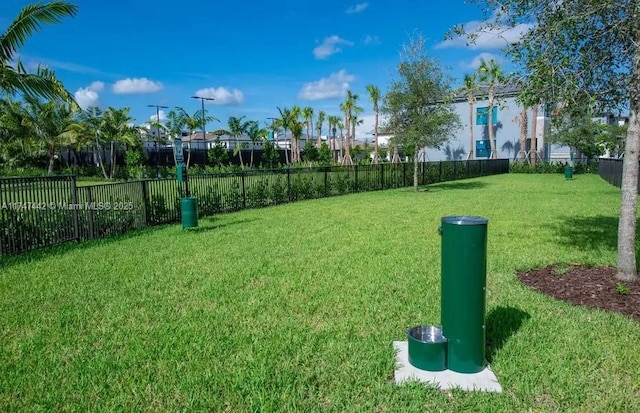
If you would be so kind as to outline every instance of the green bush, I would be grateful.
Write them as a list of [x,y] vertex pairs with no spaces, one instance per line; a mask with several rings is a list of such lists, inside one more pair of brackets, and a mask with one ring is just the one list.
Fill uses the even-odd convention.
[[[537,162],[534,166],[528,163],[511,162],[509,166],[509,173],[515,173],[542,174],[551,173],[564,174],[565,167],[570,164],[567,162],[548,162]],[[573,169],[574,174],[594,173],[598,173],[598,161],[591,161],[589,162],[575,162]]]

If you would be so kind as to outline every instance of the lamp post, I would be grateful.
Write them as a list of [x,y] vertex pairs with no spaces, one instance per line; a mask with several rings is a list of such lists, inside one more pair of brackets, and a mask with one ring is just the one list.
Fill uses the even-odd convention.
[[151,105],[147,105],[147,107],[155,107],[156,109],[156,132],[157,132],[155,140],[156,157],[155,162],[155,166],[157,179],[161,178],[160,177],[159,168],[159,149],[158,140],[160,132],[159,124],[159,112],[160,108],[164,108],[162,109],[168,108],[168,106],[157,105],[153,105],[149,104]]
[[213,101],[216,99],[212,98],[197,96],[192,96],[191,98],[197,99],[201,100],[202,120],[203,142],[203,148],[206,153],[206,132],[205,128],[206,124],[206,120],[204,106],[204,102],[205,100],[209,101]]

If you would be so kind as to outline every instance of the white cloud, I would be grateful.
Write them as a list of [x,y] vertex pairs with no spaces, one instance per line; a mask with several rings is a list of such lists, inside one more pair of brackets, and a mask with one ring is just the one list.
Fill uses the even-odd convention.
[[74,93],[74,97],[79,106],[83,109],[94,106],[100,106],[99,94],[104,88],[104,83],[100,81],[93,81],[88,87],[79,89]]
[[332,73],[328,78],[321,78],[320,80],[304,84],[298,95],[299,98],[307,100],[317,100],[338,98],[344,95],[349,88],[349,82],[355,81],[355,76],[347,73],[344,69],[336,73]]
[[477,70],[480,65],[482,60],[488,61],[492,59],[497,63],[502,63],[503,59],[501,56],[486,52],[483,52],[474,57],[474,59],[470,62],[462,63],[465,68]]
[[317,59],[324,59],[334,54],[342,51],[342,49],[336,46],[341,44],[350,46],[354,43],[343,39],[336,35],[329,36],[331,37],[326,37],[322,43],[315,48],[314,47],[313,53]]
[[212,98],[216,100],[212,101],[205,101],[205,103],[217,104],[218,105],[231,105],[240,104],[244,102],[244,93],[237,89],[230,90],[224,87],[220,87],[216,88],[206,88],[198,90],[193,95],[208,98]]
[[517,42],[527,32],[536,25],[522,23],[513,27],[499,26],[481,29],[482,22],[477,20],[468,22],[463,25],[465,32],[474,34],[478,37],[471,43],[465,36],[454,36],[453,38],[442,41],[435,46],[436,49],[451,48],[468,48],[474,50],[486,50],[499,49],[503,48],[509,44]]
[[359,3],[353,6],[349,7],[346,11],[347,15],[348,14],[358,13],[363,11],[368,7],[368,3],[366,2],[362,2],[364,3]]
[[159,110],[158,113],[159,117],[155,114],[154,114],[149,117],[150,121],[157,121],[158,117],[159,118],[159,122],[164,122],[167,120],[167,116],[165,112],[163,110]]
[[376,44],[380,43],[379,37],[376,35],[373,36],[369,34],[367,34],[364,39],[364,44],[367,45],[372,44]]
[[163,89],[162,83],[153,81],[146,78],[128,78],[119,80],[113,85],[112,89],[114,93],[119,94],[132,94],[153,93]]

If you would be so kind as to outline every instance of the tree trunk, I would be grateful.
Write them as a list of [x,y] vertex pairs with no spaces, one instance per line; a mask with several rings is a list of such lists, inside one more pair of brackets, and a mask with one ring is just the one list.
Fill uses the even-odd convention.
[[400,162],[398,146],[397,144],[393,146],[393,150],[394,148],[393,155],[391,162],[394,164],[398,164]]
[[47,175],[52,175],[54,171],[55,153],[55,151],[51,148],[50,147],[48,151],[49,153],[49,159]]
[[418,165],[418,158],[419,158],[418,154],[418,150],[417,150],[415,156],[414,154],[414,159],[413,178],[413,182],[414,192],[418,192]]
[[474,136],[473,132],[474,124],[473,120],[474,120],[473,112],[474,106],[473,99],[469,99],[469,150],[467,159],[471,161],[474,157]]
[[491,153],[491,159],[497,159],[497,152],[495,139],[493,125],[493,109],[495,102],[494,103],[495,98],[493,89],[489,91],[488,121],[488,130],[490,143]]
[[630,101],[630,118],[626,138],[621,189],[621,204],[618,228],[618,270],[616,278],[622,281],[635,281],[640,280],[637,269],[635,247],[637,212],[638,184],[640,137],[640,98],[640,49],[636,48],[633,56],[632,89]]
[[110,147],[110,175],[109,179],[113,179],[115,174],[115,157],[116,159],[115,152],[115,141],[112,141]]
[[373,164],[377,164],[380,160],[379,157],[378,136],[378,128],[379,114],[379,110],[376,108],[374,112],[374,151]]
[[[250,168],[253,168],[254,158],[254,148],[252,147],[251,151],[250,164]],[[254,145],[255,147],[255,143],[251,143]]]
[[344,155],[342,163],[345,165],[351,166],[353,163],[350,154],[350,135],[351,121],[351,117],[348,113],[345,117],[345,128],[346,134],[345,136]]
[[96,141],[96,151],[98,158],[98,163],[102,171],[103,175],[105,179],[108,179],[108,175],[105,169],[102,154],[102,147]]
[[528,120],[527,111],[525,107],[520,116],[520,150],[518,153],[519,162],[524,163],[525,158],[525,154],[526,142],[528,130]]
[[538,109],[539,105],[535,104],[532,109],[532,117],[531,138],[530,159],[530,163],[532,166],[536,166],[537,156],[537,125]]

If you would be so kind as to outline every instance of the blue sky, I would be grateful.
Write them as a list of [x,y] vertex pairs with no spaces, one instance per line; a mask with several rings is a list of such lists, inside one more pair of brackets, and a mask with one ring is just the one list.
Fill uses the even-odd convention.
[[[320,3],[288,0],[256,1],[238,0],[234,2],[205,0],[193,0],[185,3],[170,1],[113,0],[109,1],[77,0],[78,14],[59,25],[47,26],[31,37],[20,51],[20,58],[29,68],[42,64],[53,69],[82,106],[129,107],[138,124],[155,117],[156,110],[146,105],[182,106],[191,114],[200,108],[200,101],[189,98],[194,95],[216,98],[206,104],[207,113],[221,120],[207,126],[208,130],[224,128],[229,116],[243,116],[265,124],[278,115],[277,107],[306,106],[332,114],[339,114],[338,108],[348,88],[359,95],[365,122],[358,130],[362,135],[372,131],[373,115],[365,87],[375,83],[384,94],[394,74],[401,45],[407,42],[411,33],[418,31],[429,39],[428,54],[438,58],[456,80],[475,69],[480,56],[505,62],[500,51],[506,40],[490,34],[483,34],[475,46],[469,48],[461,38],[443,42],[446,31],[454,25],[463,23],[472,28],[482,16],[478,8],[461,0],[435,2],[424,0],[325,1]],[[0,3],[0,30],[4,28],[29,1],[13,0]],[[502,33],[509,39],[517,39],[519,30]]]

